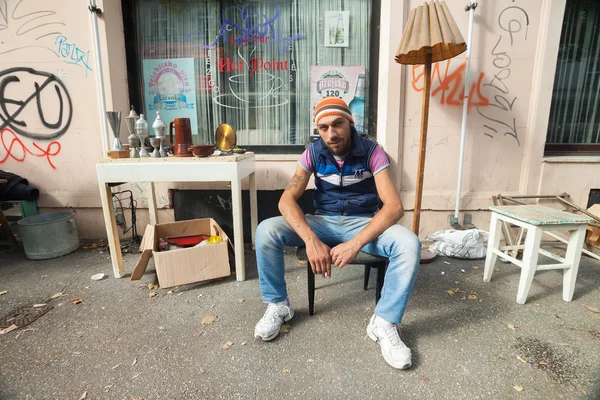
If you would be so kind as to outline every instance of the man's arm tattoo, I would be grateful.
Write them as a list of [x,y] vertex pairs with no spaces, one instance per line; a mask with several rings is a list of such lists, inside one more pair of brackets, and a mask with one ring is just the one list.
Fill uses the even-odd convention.
[[289,190],[296,189],[298,185],[298,182],[302,180],[303,179],[301,175],[295,174],[290,181],[287,186],[285,190],[287,191]]

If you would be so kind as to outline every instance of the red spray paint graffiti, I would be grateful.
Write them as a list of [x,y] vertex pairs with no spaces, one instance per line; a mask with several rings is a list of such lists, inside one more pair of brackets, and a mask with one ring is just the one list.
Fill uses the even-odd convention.
[[[431,96],[435,97],[441,92],[440,101],[440,105],[462,106],[464,98],[464,71],[466,68],[466,60],[460,66],[450,73],[449,72],[451,60],[447,60],[445,63],[441,62],[434,64],[432,68],[432,77]],[[490,104],[489,99],[481,93],[482,81],[485,73],[481,72],[476,82],[472,82],[469,92],[469,96],[468,111],[474,106],[486,106]],[[423,91],[424,81],[424,65],[413,65],[412,70],[412,84],[413,90],[419,92]],[[445,64],[443,74],[441,71],[443,63]]]
[[57,156],[60,152],[61,146],[59,142],[55,141],[50,142],[45,149],[34,142],[32,142],[32,146],[36,148],[39,152],[34,152],[28,148],[24,142],[11,130],[7,128],[5,128],[0,131],[0,142],[3,148],[6,153],[3,158],[0,154],[0,164],[3,164],[7,159],[11,158],[19,162],[23,162],[28,154],[37,157],[45,157],[52,168],[56,169],[55,165],[52,162],[51,157]]

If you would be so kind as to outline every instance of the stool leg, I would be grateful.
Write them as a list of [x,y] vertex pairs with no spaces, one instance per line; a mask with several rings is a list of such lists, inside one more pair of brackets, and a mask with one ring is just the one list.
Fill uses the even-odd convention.
[[526,302],[527,295],[530,289],[537,266],[542,233],[542,229],[532,226],[527,229],[527,237],[526,237],[519,284],[517,296],[517,304],[523,304]]
[[315,276],[312,270],[311,266],[310,261],[307,262],[308,290],[309,313],[312,316],[314,313],[314,306],[315,284]]
[[387,262],[377,263],[377,276],[376,297],[376,304],[377,304],[381,296],[381,291],[383,287],[385,275],[386,272]]
[[5,231],[11,243],[15,248],[19,248],[19,245],[11,229],[9,224],[4,215],[1,209],[0,210],[0,224]]
[[586,225],[581,225],[578,229],[571,232],[566,253],[565,260],[572,266],[569,268],[564,270],[563,283],[563,300],[569,302],[572,300],[581,256],[583,244],[586,233]]
[[370,272],[371,268],[369,264],[366,264],[364,267],[364,290],[366,290],[368,289],[368,285],[370,274]]
[[502,225],[498,218],[498,214],[492,211],[490,230],[488,245],[485,263],[483,281],[489,282],[493,273],[497,258],[497,255],[492,251],[499,248],[500,237]]

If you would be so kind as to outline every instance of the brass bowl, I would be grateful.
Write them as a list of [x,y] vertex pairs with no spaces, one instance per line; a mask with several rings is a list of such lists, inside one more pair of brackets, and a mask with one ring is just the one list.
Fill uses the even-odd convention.
[[194,156],[201,157],[206,157],[212,155],[215,149],[215,145],[194,145],[189,147],[189,149],[192,153]]

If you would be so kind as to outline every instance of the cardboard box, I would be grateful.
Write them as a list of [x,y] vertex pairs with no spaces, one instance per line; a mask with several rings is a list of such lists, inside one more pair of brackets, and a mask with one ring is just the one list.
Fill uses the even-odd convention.
[[[138,280],[144,275],[150,257],[153,257],[160,287],[164,288],[223,277],[231,275],[228,251],[229,239],[216,221],[210,218],[167,223],[147,226],[140,247],[142,254],[131,276],[131,280]],[[223,240],[222,242],[203,246],[165,251],[158,251],[160,238],[191,235],[197,234],[212,235],[219,235]]]

